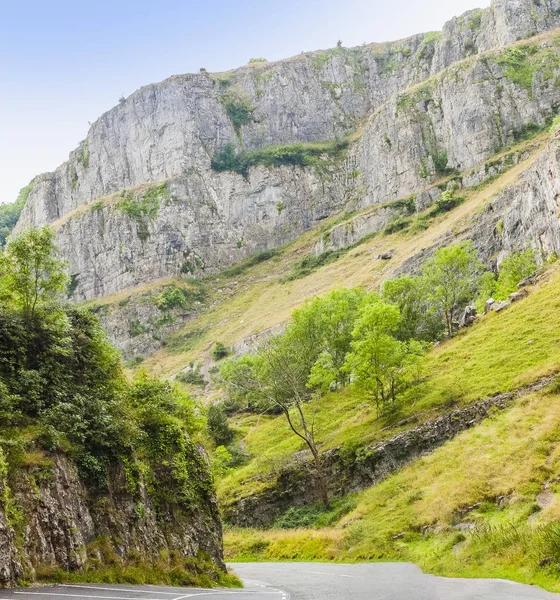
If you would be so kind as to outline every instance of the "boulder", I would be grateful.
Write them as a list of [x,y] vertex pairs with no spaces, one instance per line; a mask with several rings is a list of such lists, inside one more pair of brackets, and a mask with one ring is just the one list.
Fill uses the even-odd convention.
[[381,254],[377,256],[377,260],[389,260],[393,258],[394,252],[392,249],[391,251]]
[[491,311],[493,306],[496,302],[492,297],[485,302],[485,307],[484,312],[485,316],[489,312]]
[[509,300],[505,300],[503,301],[494,303],[491,310],[495,311],[496,312],[500,312],[506,309],[510,306],[511,306],[511,302]]
[[467,327],[473,324],[477,317],[477,311],[475,306],[469,305],[465,309],[463,314],[459,322],[459,327],[464,328],[462,327]]
[[514,293],[510,294],[508,298],[509,302],[513,303],[523,299],[527,297],[529,294],[528,290],[525,288],[521,288],[521,290],[517,292],[512,292]]

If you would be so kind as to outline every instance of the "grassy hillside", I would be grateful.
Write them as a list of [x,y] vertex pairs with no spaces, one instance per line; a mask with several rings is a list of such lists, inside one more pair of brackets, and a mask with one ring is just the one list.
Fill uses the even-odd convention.
[[[560,304],[560,273],[555,265],[549,278],[532,290],[530,296],[501,313],[491,313],[479,320],[471,329],[462,331],[457,337],[438,346],[428,354],[423,383],[410,389],[403,400],[401,412],[377,420],[375,409],[356,391],[348,389],[322,397],[316,407],[316,430],[324,450],[346,444],[352,446],[369,444],[394,435],[400,430],[388,425],[416,414],[422,420],[427,420],[451,407],[521,387],[560,369],[560,323],[556,317]],[[266,479],[266,474],[272,474],[295,453],[303,449],[301,441],[290,433],[284,417],[251,416],[240,417],[236,423],[247,451],[252,459],[247,465],[234,471],[219,483],[220,499],[226,504],[274,484],[274,475]]]
[[462,434],[434,453],[418,460],[395,475],[357,496],[354,510],[342,518],[331,529],[268,531],[242,530],[228,531],[226,535],[226,556],[231,560],[412,560],[428,571],[443,575],[464,576],[505,577],[528,583],[536,583],[554,591],[560,591],[560,527],[557,520],[560,514],[560,456],[558,443],[560,431],[560,397],[557,386],[524,399],[511,409],[487,420],[475,428]]

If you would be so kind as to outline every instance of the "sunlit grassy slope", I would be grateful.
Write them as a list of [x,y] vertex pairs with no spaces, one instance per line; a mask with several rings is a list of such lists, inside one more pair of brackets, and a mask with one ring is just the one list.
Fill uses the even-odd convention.
[[495,415],[476,427],[460,435],[430,455],[417,460],[383,482],[358,495],[356,507],[329,530],[231,530],[226,533],[226,557],[231,560],[412,560],[430,572],[456,576],[506,577],[560,591],[560,403],[557,386],[519,400],[513,408]]
[[[491,313],[480,319],[473,327],[435,348],[428,354],[423,383],[409,391],[400,413],[391,417],[393,422],[418,413],[421,419],[427,419],[455,404],[466,403],[523,386],[560,369],[560,321],[557,317],[560,310],[560,273],[555,266],[549,278],[531,290],[530,296],[501,313]],[[247,465],[234,471],[219,483],[219,492],[222,502],[227,503],[273,484],[273,478],[262,477],[289,460],[292,454],[304,448],[295,436],[291,435],[283,417],[263,417],[249,416],[240,418],[236,423],[247,450],[253,458]],[[375,411],[360,394],[347,389],[320,399],[317,405],[309,408],[315,412],[317,433],[324,450],[344,444],[357,445],[367,444],[395,434],[399,429],[387,429],[388,419],[377,419]]]

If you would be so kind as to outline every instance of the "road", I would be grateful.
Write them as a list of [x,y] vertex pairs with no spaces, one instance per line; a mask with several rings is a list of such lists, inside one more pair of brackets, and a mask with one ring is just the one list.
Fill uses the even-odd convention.
[[[560,600],[560,594],[552,594],[531,586],[526,586],[502,580],[473,580],[440,578],[423,574],[419,568],[411,564],[401,563],[376,563],[349,565],[342,565],[319,563],[240,563],[229,565],[246,584],[254,585],[258,583],[284,590],[292,600]],[[272,594],[269,599],[276,600]]]
[[59,585],[10,590],[0,590],[0,600],[184,600],[201,596],[206,600],[560,600],[560,594],[551,594],[531,586],[525,586],[502,580],[465,580],[440,578],[423,574],[419,568],[411,564],[381,563],[350,565],[338,565],[318,563],[240,563],[229,566],[245,581],[245,589],[203,589],[105,584]]
[[264,587],[260,584],[248,583],[245,589],[205,589],[168,587],[102,584],[57,585],[9,590],[0,590],[0,600],[184,600],[201,596],[206,600],[289,600],[289,595],[270,586]]

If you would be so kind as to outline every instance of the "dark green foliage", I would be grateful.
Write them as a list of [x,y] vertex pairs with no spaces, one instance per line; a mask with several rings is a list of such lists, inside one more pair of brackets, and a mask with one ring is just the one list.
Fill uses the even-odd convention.
[[0,249],[5,245],[6,239],[15,226],[29,195],[33,188],[34,184],[33,180],[29,185],[23,188],[20,192],[15,202],[10,204],[0,204]]
[[236,444],[231,444],[226,448],[231,457],[228,464],[228,468],[234,468],[242,466],[248,462],[250,457],[247,451],[243,449],[240,445]]
[[138,355],[128,360],[125,364],[126,368],[131,369],[133,369],[137,367],[144,362],[145,358],[144,356]]
[[230,267],[221,272],[223,277],[236,277],[252,267],[269,260],[281,254],[279,250],[265,250],[254,254],[242,262],[232,267]]
[[456,173],[455,169],[448,167],[448,154],[446,150],[432,154],[432,158],[434,163],[435,170],[438,175],[448,175]]
[[450,190],[446,190],[436,201],[434,206],[429,212],[429,216],[432,217],[443,213],[448,212],[458,206],[464,201],[464,197],[456,197],[454,191]]
[[347,248],[336,251],[330,251],[330,250],[320,254],[310,254],[298,261],[292,266],[292,270],[290,274],[287,278],[288,281],[299,279],[305,277],[314,271],[325,265],[329,264],[335,261],[347,252],[349,248]]
[[216,446],[227,446],[233,442],[234,437],[234,433],[229,425],[227,416],[221,406],[217,405],[213,405],[208,408],[207,420],[208,430],[210,435]]
[[206,295],[205,291],[202,287],[198,286],[194,288],[182,288],[175,286],[168,286],[155,299],[155,306],[162,311],[166,311],[175,309],[192,310],[196,302],[202,302]]
[[146,325],[141,322],[142,321],[136,320],[132,320],[134,321],[129,322],[129,335],[133,338],[138,336],[144,333],[148,330]]
[[482,22],[482,17],[485,11],[478,10],[471,14],[468,21],[468,26],[471,31],[477,31],[481,28]]
[[279,529],[320,528],[332,526],[336,523],[345,515],[352,511],[356,506],[356,498],[352,495],[348,495],[343,498],[334,500],[327,507],[321,503],[317,503],[301,507],[292,507],[275,521],[274,527]]
[[244,154],[237,152],[233,143],[229,143],[216,152],[211,161],[211,165],[212,169],[219,172],[228,171],[236,172],[246,177],[248,173],[249,166]]
[[416,195],[412,195],[408,197],[391,202],[387,205],[393,208],[401,208],[405,209],[407,213],[412,214],[416,211]]
[[389,235],[405,230],[412,222],[410,218],[404,217],[397,217],[387,224],[384,230],[384,234]]
[[422,341],[431,342],[438,340],[443,332],[443,324],[441,315],[429,300],[429,292],[425,280],[421,277],[404,276],[386,281],[383,285],[381,294],[384,301],[397,305],[400,311],[401,317],[395,336],[398,340],[405,341],[411,339]]
[[515,130],[513,135],[516,142],[518,142],[530,139],[542,131],[548,128],[548,125],[543,127],[535,123],[527,123],[517,130]]
[[188,369],[179,373],[176,377],[177,381],[191,385],[200,386],[206,386],[206,381],[203,374],[201,370],[201,365],[197,364],[191,363]]
[[234,144],[227,144],[213,156],[211,166],[215,171],[234,171],[246,177],[250,166],[261,165],[268,167],[289,166],[317,166],[323,162],[323,157],[336,160],[343,157],[349,145],[349,140],[339,139],[333,141],[309,143],[297,143],[279,146],[272,146],[249,152],[236,152]]
[[[18,464],[18,456],[27,451],[46,452],[62,451],[71,455],[88,486],[96,490],[104,489],[111,466],[124,462],[138,479],[142,476],[162,504],[178,502],[185,508],[198,497],[207,497],[211,489],[207,469],[186,434],[197,427],[192,400],[170,385],[141,375],[132,385],[125,379],[119,354],[108,342],[96,318],[91,312],[73,307],[63,307],[40,295],[32,312],[13,296],[8,295],[0,309],[0,445],[10,465]],[[26,256],[20,253],[3,262],[3,270],[0,274],[0,288],[5,287],[25,265]],[[25,233],[10,241],[10,247],[24,244],[29,236]],[[2,448],[2,441],[7,439],[12,441]],[[33,435],[25,435],[26,430],[33,430]]]
[[229,117],[236,132],[240,134],[241,128],[252,120],[252,114],[255,109],[252,105],[251,100],[246,90],[236,86],[228,89],[222,96],[221,100],[228,116]]
[[221,360],[225,358],[230,354],[230,350],[221,342],[216,342],[212,352],[212,356],[215,361]]

